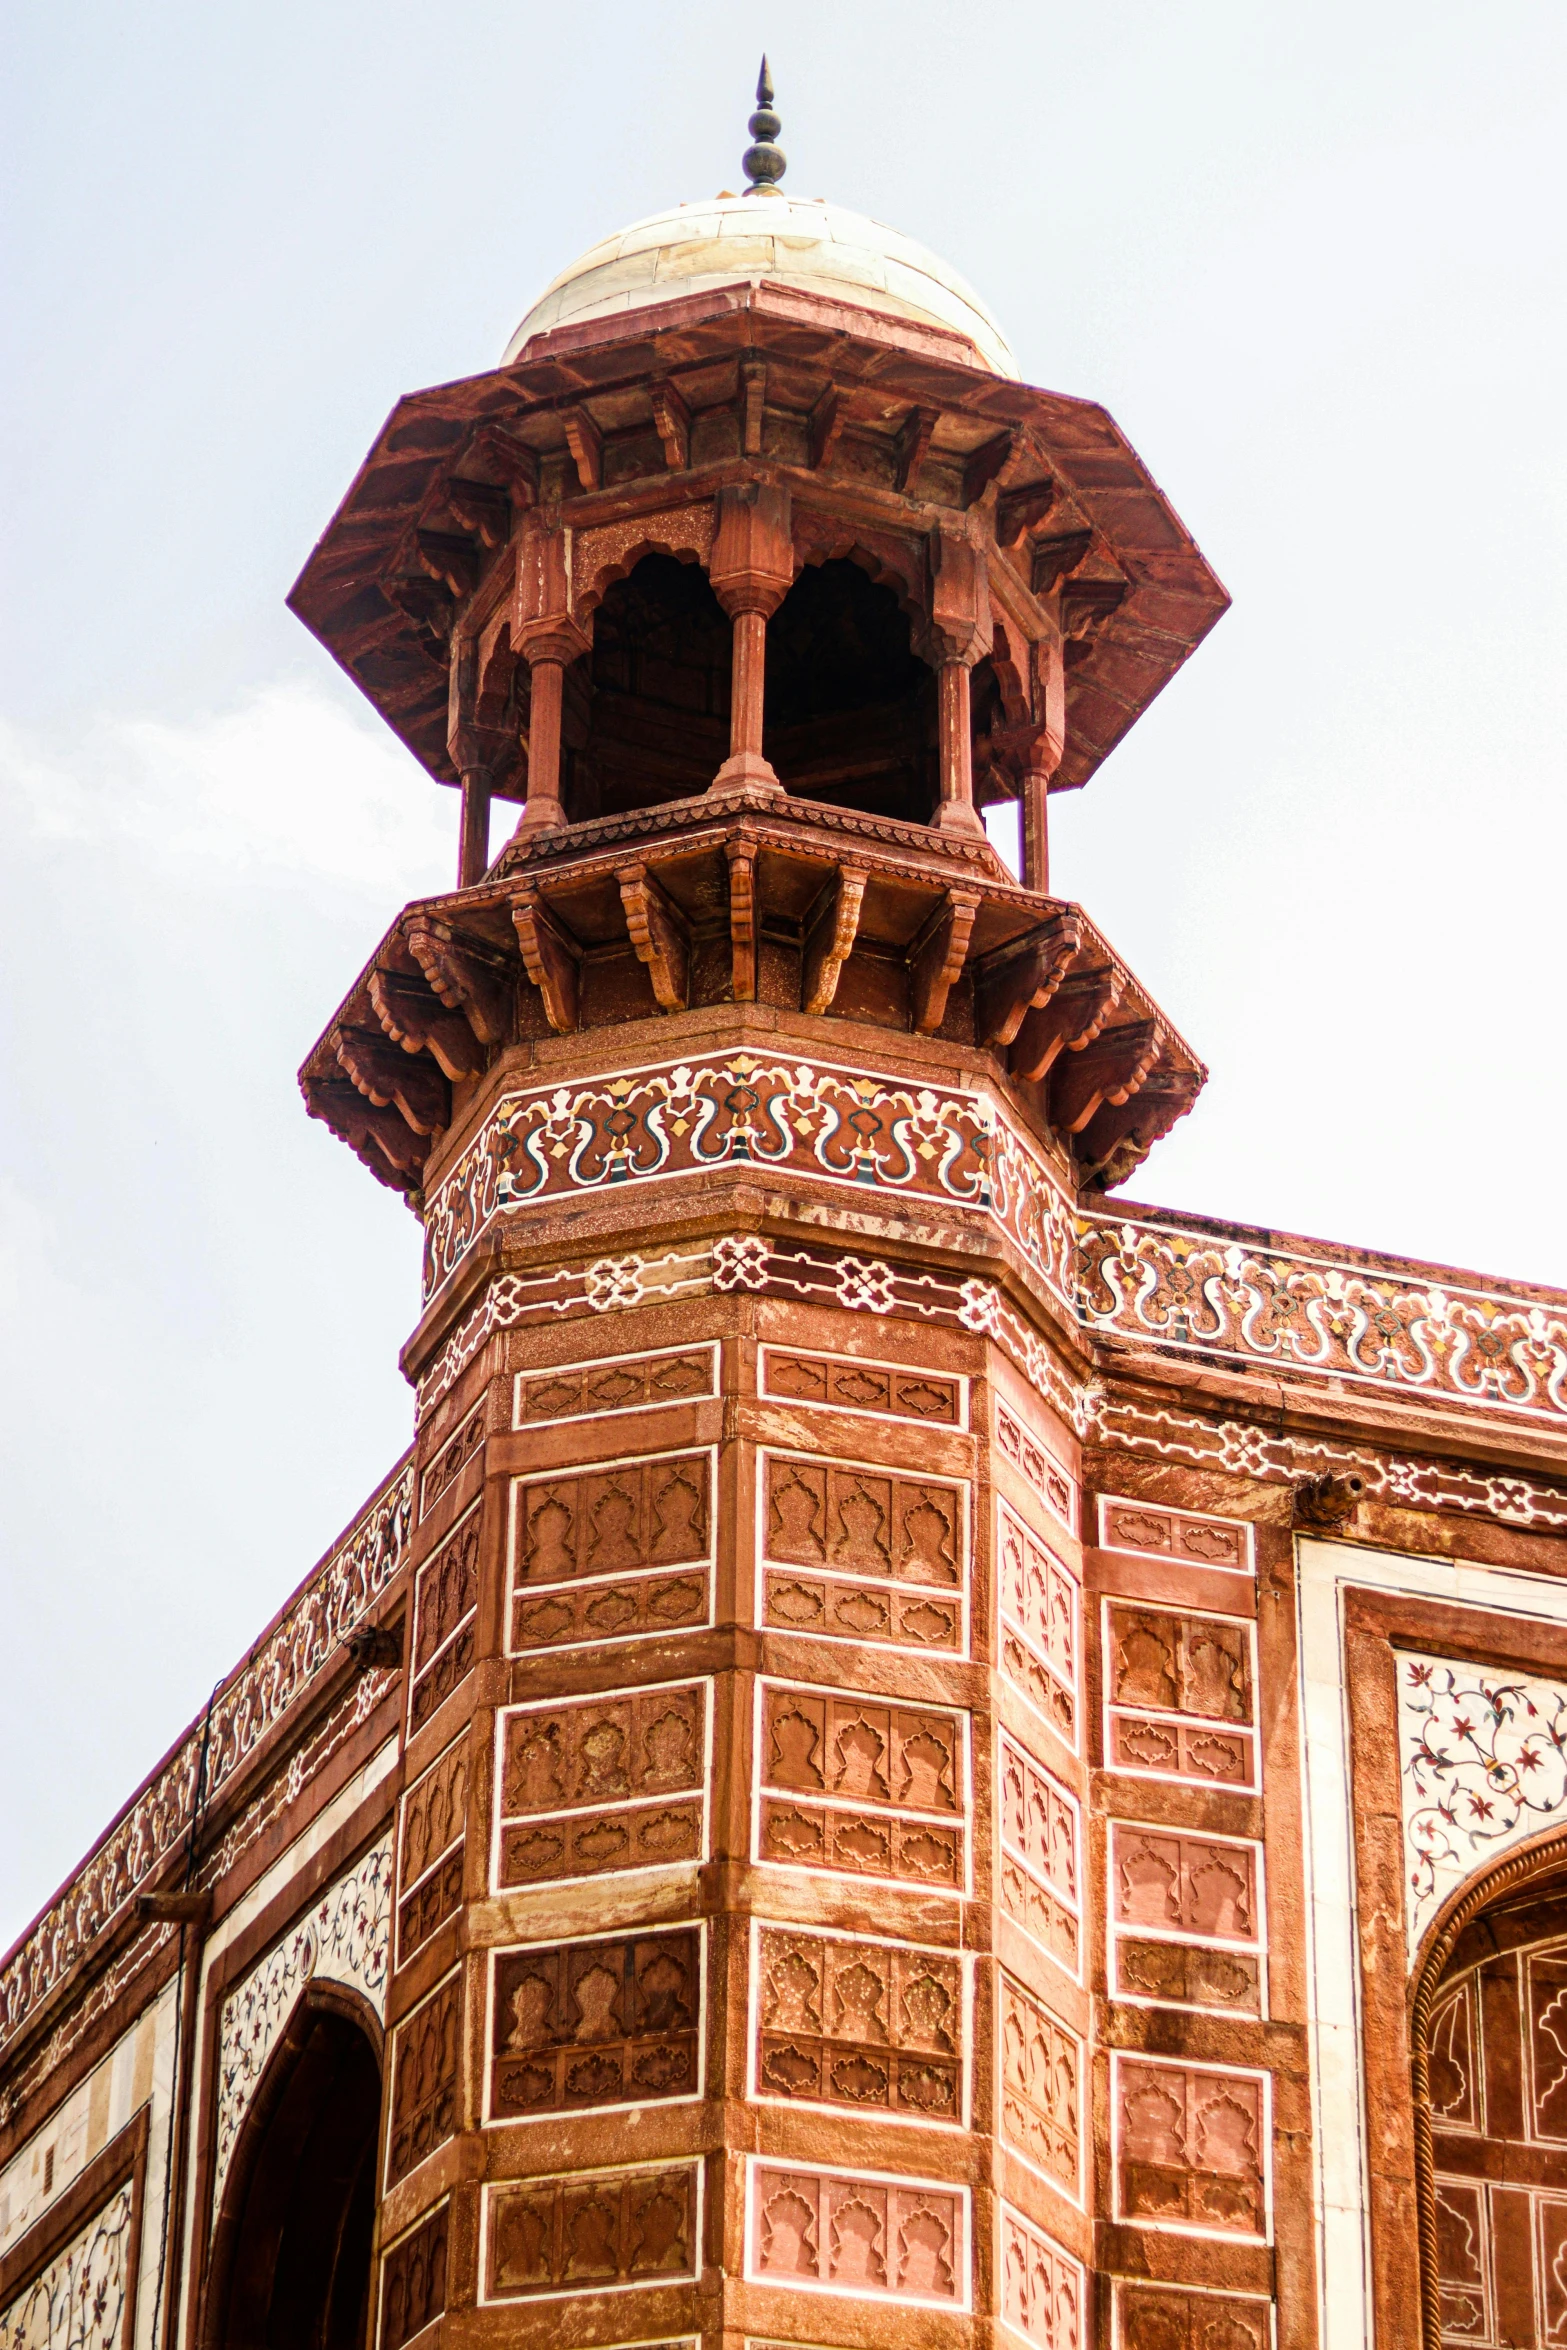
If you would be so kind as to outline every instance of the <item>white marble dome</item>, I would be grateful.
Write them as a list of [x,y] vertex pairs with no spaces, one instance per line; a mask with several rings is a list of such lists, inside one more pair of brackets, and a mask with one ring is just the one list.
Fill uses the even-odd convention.
[[960,275],[917,243],[880,224],[833,204],[755,192],[672,207],[601,241],[559,275],[527,313],[503,353],[502,365],[514,362],[530,339],[553,329],[760,278],[964,336],[988,371],[1016,379],[1020,370],[995,319]]

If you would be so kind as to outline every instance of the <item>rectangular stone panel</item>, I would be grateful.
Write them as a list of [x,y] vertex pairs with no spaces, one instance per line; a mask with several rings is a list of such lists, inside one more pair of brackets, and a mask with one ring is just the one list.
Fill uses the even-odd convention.
[[1114,2283],[1114,2350],[1272,2350],[1272,2303],[1260,2298],[1217,2292],[1184,2292],[1172,2287],[1117,2278]]
[[1261,2016],[1265,1981],[1261,1846],[1251,1842],[1116,1822],[1110,1825],[1108,1883],[1111,1989],[1120,1998]]
[[1001,2134],[1014,2150],[1075,2201],[1081,2201],[1081,2089],[1083,2057],[1081,2042],[1032,1995],[1003,1971],[997,1970],[997,2026],[1000,2038],[1000,2088]]
[[705,1859],[709,1684],[695,1682],[503,1708],[498,1720],[497,1813],[494,1880],[498,1889],[685,1863]]
[[509,1648],[513,1653],[599,1643],[704,1626],[710,1621],[713,1459],[709,1450],[600,1465],[562,1476],[514,1481]]
[[1076,1797],[1007,1732],[998,1731],[998,1821],[1001,1853],[999,1883],[1002,1907],[1031,1938],[1074,1978],[1079,1974],[1080,1853],[1080,1809]]
[[752,2092],[762,2098],[890,2114],[906,2119],[961,2126],[964,2118],[965,2024],[963,1960],[954,1952],[760,1925],[754,1928]]
[[447,2294],[448,2205],[444,2204],[386,2251],[381,2265],[380,2350],[399,2350],[445,2311]]
[[1119,2053],[1112,2058],[1111,2109],[1116,2216],[1148,2226],[1263,2241],[1269,2237],[1270,2102],[1268,2076],[1250,2071],[1172,2064]]
[[995,1432],[997,1448],[1025,1480],[1048,1512],[1054,1517],[1067,1534],[1076,1537],[1079,1526],[1079,1500],[1077,1484],[1056,1452],[1000,1398],[996,1402]]
[[478,1592],[480,1510],[477,1503],[417,1572],[414,1587],[410,1690],[410,1730],[419,1730],[472,1667]]
[[1081,1606],[1081,1582],[1056,1552],[1030,1529],[1015,1511],[998,1498],[996,1506],[996,1580],[999,1623],[997,1647],[1003,1674],[1068,1745],[1077,1749],[1077,1701]]
[[830,2291],[960,2311],[969,2305],[968,2198],[964,2189],[933,2182],[799,2166],[784,2167],[753,2157],[748,2164],[747,2276],[754,2281],[798,2289]]
[[398,1964],[405,1964],[414,1953],[461,1904],[468,1781],[467,1741],[465,1732],[422,1775],[402,1798],[399,1853]]
[[709,1397],[717,1393],[717,1344],[712,1341],[695,1347],[619,1357],[517,1375],[514,1387],[514,1426],[519,1427],[614,1414]]
[[966,1425],[966,1381],[961,1377],[914,1371],[897,1365],[805,1353],[769,1346],[763,1349],[762,1393],[785,1400],[957,1429]]
[[456,2132],[461,1987],[459,1975],[454,1972],[398,2026],[393,2041],[392,2106],[386,2170],[387,2186],[393,2186]]
[[696,2096],[701,2088],[702,1931],[692,1928],[500,1951],[493,1954],[488,2119],[499,2121]]
[[482,1450],[485,1440],[485,1405],[482,1398],[456,1431],[445,1443],[421,1476],[421,1519],[458,1479],[471,1460]]
[[827,1463],[790,1455],[766,1453],[760,1481],[760,1619],[774,1628],[815,1636],[884,1643],[914,1650],[966,1654],[967,1489],[951,1481],[901,1476],[879,1468]]
[[490,2186],[485,2207],[484,2297],[490,2301],[606,2291],[695,2280],[700,2270],[700,2164],[692,2163],[536,2178]]
[[1004,2200],[999,2204],[1001,2314],[1006,2325],[1043,2350],[1080,2350],[1087,2318],[1084,2272],[1080,2263],[1036,2224]]
[[967,1882],[966,1821],[968,1807],[967,1716],[941,1708],[916,1708],[842,1692],[778,1683],[759,1684],[756,1743],[759,1771],[755,1857],[762,1862],[910,1883],[962,1893]]
[[1158,1558],[1178,1565],[1249,1575],[1254,1571],[1254,1536],[1248,1523],[1102,1494],[1098,1501],[1099,1547]]
[[1251,1791],[1257,1784],[1253,1626],[1243,1619],[1192,1614],[1163,1607],[1107,1600],[1104,1605],[1105,1764],[1109,1769]]

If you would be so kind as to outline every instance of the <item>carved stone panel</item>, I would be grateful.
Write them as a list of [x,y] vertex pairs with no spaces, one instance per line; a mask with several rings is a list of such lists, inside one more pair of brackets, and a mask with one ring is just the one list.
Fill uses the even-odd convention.
[[1243,1620],[1107,1601],[1104,1609],[1105,1761],[1108,1768],[1135,1774],[1250,1790],[1257,1785],[1253,1627]]
[[456,1431],[445,1443],[421,1476],[421,1519],[458,1479],[471,1460],[483,1449],[486,1432],[485,1407],[482,1399]]
[[695,2096],[701,2087],[702,1937],[699,1928],[502,1951],[494,1955],[488,2107],[491,2121]]
[[1076,2202],[1081,2200],[1081,2085],[1083,2060],[1081,2042],[1004,1971],[997,1974],[997,2002],[1001,2135],[1015,2150]]
[[998,1630],[997,1647],[1003,1673],[1069,1746],[1076,1748],[1078,1669],[1081,1586],[1077,1577],[1051,1547],[1034,1534],[1008,1505],[998,1499],[996,1527]]
[[1079,1525],[1078,1489],[1067,1468],[1051,1448],[998,1397],[996,1405],[995,1428],[997,1449],[1018,1471],[1066,1533],[1076,1537]]
[[585,2293],[694,2280],[700,2270],[700,2165],[692,2163],[529,2179],[489,2188],[486,2216],[485,2299],[498,2300]]
[[1117,2279],[1114,2288],[1115,2350],[1269,2350],[1272,2339],[1271,2304],[1262,2298],[1210,2292],[1186,2293],[1172,2287]]
[[1254,1566],[1253,1528],[1240,1521],[1102,1495],[1099,1500],[1099,1546],[1154,1557],[1179,1565],[1250,1575]]
[[1250,1842],[1116,1822],[1110,1828],[1108,1883],[1111,1989],[1115,1996],[1147,2003],[1171,2004],[1253,2016],[1262,2015],[1265,1979],[1260,1846]]
[[966,2190],[914,2180],[808,2168],[781,2168],[753,2158],[748,2173],[747,2273],[752,2279],[774,2285],[868,2296],[955,2310],[968,2308],[968,2200]]
[[1079,1970],[1080,1856],[1079,1807],[1076,1797],[1006,1732],[998,1732],[998,1804],[1000,1847],[999,1885],[1002,1907],[1044,1951],[1076,1980]]
[[908,1370],[897,1365],[811,1354],[769,1346],[763,1350],[761,1387],[764,1395],[878,1416],[910,1420],[920,1424],[960,1428],[965,1425],[966,1383],[962,1378]]
[[1269,2082],[1264,2074],[1164,2063],[1118,2053],[1112,2060],[1112,2134],[1115,2153],[1116,2216],[1156,2227],[1265,2240],[1269,2233]]
[[606,1415],[706,1397],[716,1393],[717,1345],[710,1343],[692,1348],[667,1350],[517,1375],[514,1392],[514,1423],[517,1427]]
[[965,2024],[963,1962],[955,1953],[770,1926],[754,1927],[752,2093],[761,2097],[961,2126],[964,2112]]
[[395,2035],[392,2068],[392,2108],[387,2157],[387,2186],[405,2177],[456,2130],[461,1989],[459,1976],[454,1972],[399,2026]]
[[1085,2279],[1081,2264],[1034,2223],[1004,2201],[999,2208],[1001,2245],[999,2285],[1002,2317],[1009,2326],[1044,2350],[1078,2350],[1085,2331]]
[[761,1684],[756,1745],[760,1775],[755,1857],[760,1861],[962,1892],[967,1882],[965,1821],[967,1812],[966,1717],[941,1708],[913,1708],[838,1692],[779,1684]]
[[399,1965],[406,1964],[415,1952],[460,1905],[462,1897],[465,1823],[468,1787],[467,1734],[462,1735],[415,1783],[402,1798],[398,1881],[399,1891],[397,1949]]
[[710,1621],[712,1455],[704,1451],[602,1465],[570,1475],[516,1480],[513,1489],[510,1645],[513,1652],[585,1645],[701,1626]]
[[444,2204],[385,2252],[382,2267],[380,2350],[399,2350],[445,2311],[447,2292],[448,2206]]
[[766,1453],[761,1482],[760,1619],[771,1627],[810,1635],[888,1644],[918,1651],[966,1652],[966,1491],[949,1482]]
[[414,1589],[410,1705],[410,1730],[418,1731],[473,1666],[481,1511],[475,1506],[417,1572]]
[[698,1682],[512,1707],[498,1717],[496,1885],[500,1890],[547,1881],[698,1862],[705,1857],[708,1684]]

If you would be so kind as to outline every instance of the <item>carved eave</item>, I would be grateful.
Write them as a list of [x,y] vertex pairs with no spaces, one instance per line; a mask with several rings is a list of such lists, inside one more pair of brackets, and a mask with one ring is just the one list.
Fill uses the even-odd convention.
[[456,781],[447,744],[449,646],[454,625],[473,633],[501,608],[510,577],[509,537],[528,504],[546,501],[576,530],[655,508],[696,504],[761,465],[791,485],[797,510],[854,526],[926,533],[957,516],[993,548],[994,604],[1029,636],[1043,625],[1039,599],[1054,594],[1066,640],[1066,742],[1053,789],[1084,784],[1224,611],[1229,598],[1132,448],[1103,408],[984,373],[959,338],[763,284],[671,302],[626,318],[590,321],[534,340],[517,365],[419,393],[398,403],[288,600],[434,778]]
[[1017,888],[985,841],[954,841],[927,828],[746,795],[744,790],[546,833],[511,847],[479,886],[407,907],[347,995],[300,1072],[305,1101],[382,1181],[417,1203],[427,1159],[453,1113],[454,1091],[478,1078],[506,1046],[625,1023],[635,981],[645,1019],[723,1003],[760,1002],[988,1049],[1036,1125],[1052,1135],[1085,1190],[1121,1184],[1195,1099],[1207,1072],[1080,907]]

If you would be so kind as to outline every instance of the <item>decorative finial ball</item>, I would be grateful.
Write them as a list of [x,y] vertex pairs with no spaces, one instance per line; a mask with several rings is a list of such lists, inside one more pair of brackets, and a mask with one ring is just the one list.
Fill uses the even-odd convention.
[[767,60],[764,54],[757,84],[757,109],[749,119],[748,127],[755,142],[742,157],[743,170],[751,184],[747,194],[769,194],[777,192],[776,184],[783,176],[787,166],[785,153],[774,143],[782,123],[772,104],[774,93]]

